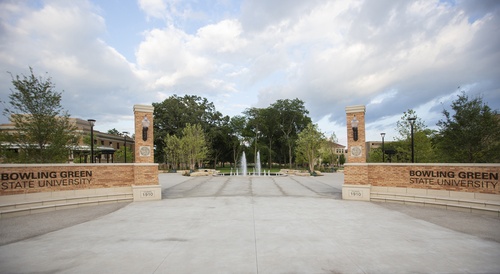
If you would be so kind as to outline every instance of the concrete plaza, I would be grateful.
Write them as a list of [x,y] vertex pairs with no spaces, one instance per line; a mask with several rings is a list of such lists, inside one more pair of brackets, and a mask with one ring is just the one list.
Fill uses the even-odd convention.
[[163,197],[161,201],[120,204],[73,209],[0,220],[0,273],[250,273],[500,273],[500,222],[498,218],[423,207],[340,200],[343,174],[329,174],[319,177],[250,177],[185,177],[178,174],[159,174]]

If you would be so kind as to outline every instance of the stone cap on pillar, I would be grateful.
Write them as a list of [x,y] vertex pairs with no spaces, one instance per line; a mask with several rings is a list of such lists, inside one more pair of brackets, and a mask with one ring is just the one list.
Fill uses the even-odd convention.
[[149,112],[153,113],[154,111],[154,107],[151,105],[134,105],[133,110],[135,112]]
[[366,111],[366,107],[363,105],[356,105],[354,106],[349,106],[345,107],[346,114],[347,113],[357,113],[361,112],[365,113]]

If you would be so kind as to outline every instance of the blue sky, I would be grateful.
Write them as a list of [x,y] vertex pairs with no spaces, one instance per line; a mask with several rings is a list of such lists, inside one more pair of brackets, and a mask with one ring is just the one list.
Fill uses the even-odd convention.
[[97,119],[96,129],[103,131],[114,128],[120,131],[133,131],[132,105],[160,102],[172,95],[194,94],[203,97],[214,103],[218,111],[229,116],[240,115],[248,107],[266,107],[280,99],[303,99],[313,120],[328,137],[334,131],[341,143],[346,144],[345,106],[365,105],[367,109],[367,140],[379,140],[381,132],[387,132],[386,141],[395,138],[396,123],[407,109],[414,109],[429,127],[434,128],[437,121],[444,118],[440,112],[456,98],[459,86],[471,96],[481,96],[492,109],[500,109],[500,1],[399,1],[375,0],[367,1],[289,0],[285,1],[259,0],[137,0],[74,0],[21,1],[5,0],[0,2],[0,100],[6,102],[12,88],[10,75],[28,74],[30,65],[37,74],[50,76],[59,91],[63,91],[63,106],[73,117]]

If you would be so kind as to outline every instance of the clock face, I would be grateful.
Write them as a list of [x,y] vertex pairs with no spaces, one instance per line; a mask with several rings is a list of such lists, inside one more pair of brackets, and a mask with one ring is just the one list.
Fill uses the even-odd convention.
[[149,146],[144,146],[140,147],[140,156],[150,156],[150,150]]
[[361,148],[358,146],[356,146],[352,148],[351,151],[351,155],[357,157],[361,156],[362,152]]

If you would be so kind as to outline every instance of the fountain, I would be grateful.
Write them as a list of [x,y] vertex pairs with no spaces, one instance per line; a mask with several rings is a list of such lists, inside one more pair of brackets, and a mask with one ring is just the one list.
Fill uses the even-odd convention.
[[257,152],[255,167],[256,171],[256,173],[259,177],[261,173],[261,168],[260,155],[260,151]]
[[240,162],[240,166],[242,173],[243,176],[246,176],[247,174],[247,164],[245,152],[243,152]]
[[246,155],[244,151],[242,154],[238,167],[236,167],[233,173],[232,167],[231,169],[230,176],[245,176],[249,175],[256,176],[261,176],[262,173],[265,176],[271,176],[271,171],[270,169],[268,174],[265,169],[263,173],[262,172],[262,171],[260,159],[260,151],[258,151],[256,157],[256,161],[255,166],[252,170],[250,174],[247,169],[247,164]]

